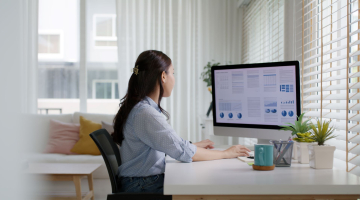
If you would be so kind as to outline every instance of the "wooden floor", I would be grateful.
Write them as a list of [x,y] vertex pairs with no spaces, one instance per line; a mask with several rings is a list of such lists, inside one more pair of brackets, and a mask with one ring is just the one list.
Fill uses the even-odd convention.
[[331,200],[329,199],[336,200],[355,200],[360,199],[360,195],[256,195],[258,196],[250,195],[198,195],[174,195],[172,199],[175,200],[324,200],[322,199]]

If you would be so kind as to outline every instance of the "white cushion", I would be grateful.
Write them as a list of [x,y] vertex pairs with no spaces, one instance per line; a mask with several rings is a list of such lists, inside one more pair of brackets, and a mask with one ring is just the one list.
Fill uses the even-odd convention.
[[103,156],[85,155],[74,155],[54,154],[33,154],[27,156],[27,162],[30,163],[90,163],[101,164],[100,168],[97,169],[93,174],[93,178],[109,178],[108,172],[104,161],[102,157]]
[[80,116],[82,116],[87,119],[96,123],[102,124],[101,123],[101,121],[107,122],[112,124],[113,120],[115,116],[116,115],[108,114],[97,114],[89,113],[75,112],[73,116],[73,122],[76,123],[80,123]]

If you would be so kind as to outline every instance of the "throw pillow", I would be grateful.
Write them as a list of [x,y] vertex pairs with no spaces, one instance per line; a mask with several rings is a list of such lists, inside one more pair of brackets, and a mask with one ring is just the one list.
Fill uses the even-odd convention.
[[101,154],[98,148],[94,142],[91,138],[89,134],[93,132],[102,128],[101,124],[93,122],[84,118],[85,117],[80,116],[80,129],[79,140],[74,146],[71,150],[71,152],[79,154],[81,154],[101,155]]
[[113,124],[112,124],[102,121],[102,128],[107,130],[110,135],[114,132]]
[[67,123],[56,120],[50,120],[50,127],[49,140],[46,148],[45,153],[49,153],[70,154],[74,154],[74,153],[70,151],[77,142],[79,139],[79,132],[80,126],[79,124]]

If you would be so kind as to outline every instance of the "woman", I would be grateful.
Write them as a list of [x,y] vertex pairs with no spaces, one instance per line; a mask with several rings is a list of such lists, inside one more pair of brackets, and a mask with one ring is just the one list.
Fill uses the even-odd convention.
[[250,150],[240,145],[234,146],[224,151],[208,150],[208,148],[213,148],[213,142],[209,140],[202,141],[194,144],[179,137],[165,119],[164,114],[169,120],[169,115],[160,105],[162,97],[169,97],[175,84],[174,69],[170,58],[162,52],[153,50],[149,50],[141,53],[136,61],[134,69],[129,81],[127,94],[121,101],[119,110],[114,120],[114,127],[113,140],[122,147],[120,152],[123,165],[119,166],[118,175],[121,186],[120,190],[124,192],[142,192],[163,193],[163,189],[165,165],[165,154],[166,154],[177,160],[184,162],[201,161],[228,158],[234,158],[240,156],[249,156]]

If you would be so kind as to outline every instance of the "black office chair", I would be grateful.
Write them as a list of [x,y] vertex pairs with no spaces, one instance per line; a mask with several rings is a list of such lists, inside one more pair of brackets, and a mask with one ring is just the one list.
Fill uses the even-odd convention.
[[173,196],[169,195],[165,195],[153,193],[130,193],[120,192],[118,188],[121,188],[121,183],[117,182],[117,174],[118,168],[121,164],[120,152],[119,149],[113,141],[109,133],[104,129],[100,129],[90,134],[90,136],[94,141],[101,153],[105,162],[109,175],[111,183],[112,189],[112,194],[108,194],[107,200],[151,200],[159,199],[164,200],[171,200]]

